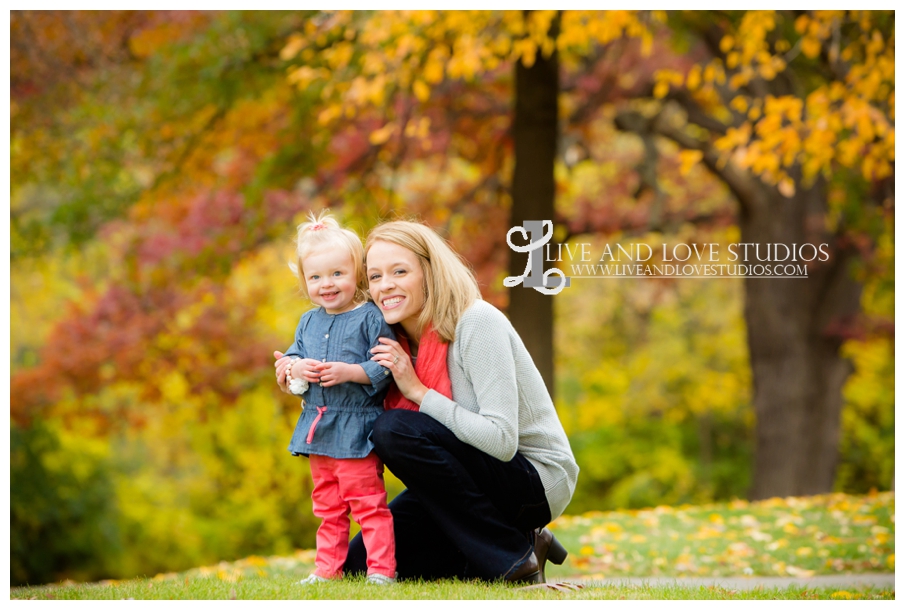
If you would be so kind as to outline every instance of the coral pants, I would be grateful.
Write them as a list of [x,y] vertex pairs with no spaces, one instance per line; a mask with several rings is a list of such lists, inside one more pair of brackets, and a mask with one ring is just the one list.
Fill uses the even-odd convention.
[[362,538],[367,554],[367,573],[396,577],[395,542],[392,515],[387,506],[387,498],[383,478],[384,465],[373,451],[367,457],[356,459],[339,459],[310,454],[310,463],[314,485],[312,497],[314,515],[323,520],[317,531],[316,569],[314,574],[326,578],[341,578],[348,550],[350,529],[349,514],[360,525]]

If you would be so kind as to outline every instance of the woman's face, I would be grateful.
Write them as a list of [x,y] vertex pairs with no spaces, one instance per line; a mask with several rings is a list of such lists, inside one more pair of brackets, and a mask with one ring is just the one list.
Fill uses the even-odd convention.
[[418,320],[425,301],[423,282],[424,277],[418,256],[405,247],[387,241],[375,241],[368,250],[366,263],[368,283],[370,295],[381,311],[388,324],[400,323],[411,339],[420,340],[418,329]]

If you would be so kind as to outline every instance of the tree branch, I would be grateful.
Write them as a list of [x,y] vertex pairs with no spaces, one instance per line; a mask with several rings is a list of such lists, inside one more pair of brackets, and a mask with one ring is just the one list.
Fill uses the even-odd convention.
[[[625,236],[636,236],[643,235],[651,231],[650,224],[644,221],[625,219],[613,223],[587,222],[576,227],[573,222],[571,228],[569,219],[557,213],[554,219],[556,224],[566,227],[566,233],[561,243],[564,243],[575,237],[588,234],[608,234],[619,233]],[[736,215],[729,212],[710,212],[687,215],[674,212],[663,216],[663,227],[688,223],[698,226],[729,225],[737,221]]]
[[651,134],[656,134],[671,140],[684,149],[701,151],[703,155],[703,162],[711,172],[723,181],[734,194],[739,203],[742,215],[746,217],[757,203],[759,187],[757,180],[730,162],[722,159],[720,155],[709,142],[694,137],[683,130],[672,126],[668,120],[668,106],[653,118],[647,118],[634,111],[623,112],[616,115],[615,123],[618,129],[635,133],[640,137],[647,137]]

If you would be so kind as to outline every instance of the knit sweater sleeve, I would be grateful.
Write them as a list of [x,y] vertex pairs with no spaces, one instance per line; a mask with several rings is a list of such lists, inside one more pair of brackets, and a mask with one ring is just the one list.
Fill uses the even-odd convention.
[[433,390],[429,390],[422,400],[420,411],[443,423],[462,441],[503,461],[510,461],[515,455],[518,448],[518,430],[519,402],[514,355],[510,333],[512,326],[502,313],[492,307],[473,307],[465,313],[457,326],[455,340],[450,349],[456,349],[455,357],[471,383],[478,405],[478,413],[462,407],[454,401]]

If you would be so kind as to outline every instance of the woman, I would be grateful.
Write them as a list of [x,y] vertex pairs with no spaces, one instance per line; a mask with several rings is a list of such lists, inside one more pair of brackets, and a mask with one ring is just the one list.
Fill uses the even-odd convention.
[[[370,294],[386,320],[399,332],[399,342],[381,338],[373,359],[391,370],[398,389],[397,402],[411,401],[419,410],[389,409],[376,419],[372,437],[377,455],[408,488],[389,504],[395,523],[397,566],[400,578],[476,578],[522,582],[542,582],[546,558],[561,564],[567,553],[544,526],[563,512],[573,494],[579,470],[543,379],[514,328],[500,311],[482,300],[475,278],[455,253],[432,229],[417,223],[398,221],[377,226],[366,239],[366,270]],[[366,572],[366,554],[360,534],[351,542],[345,573]]]

